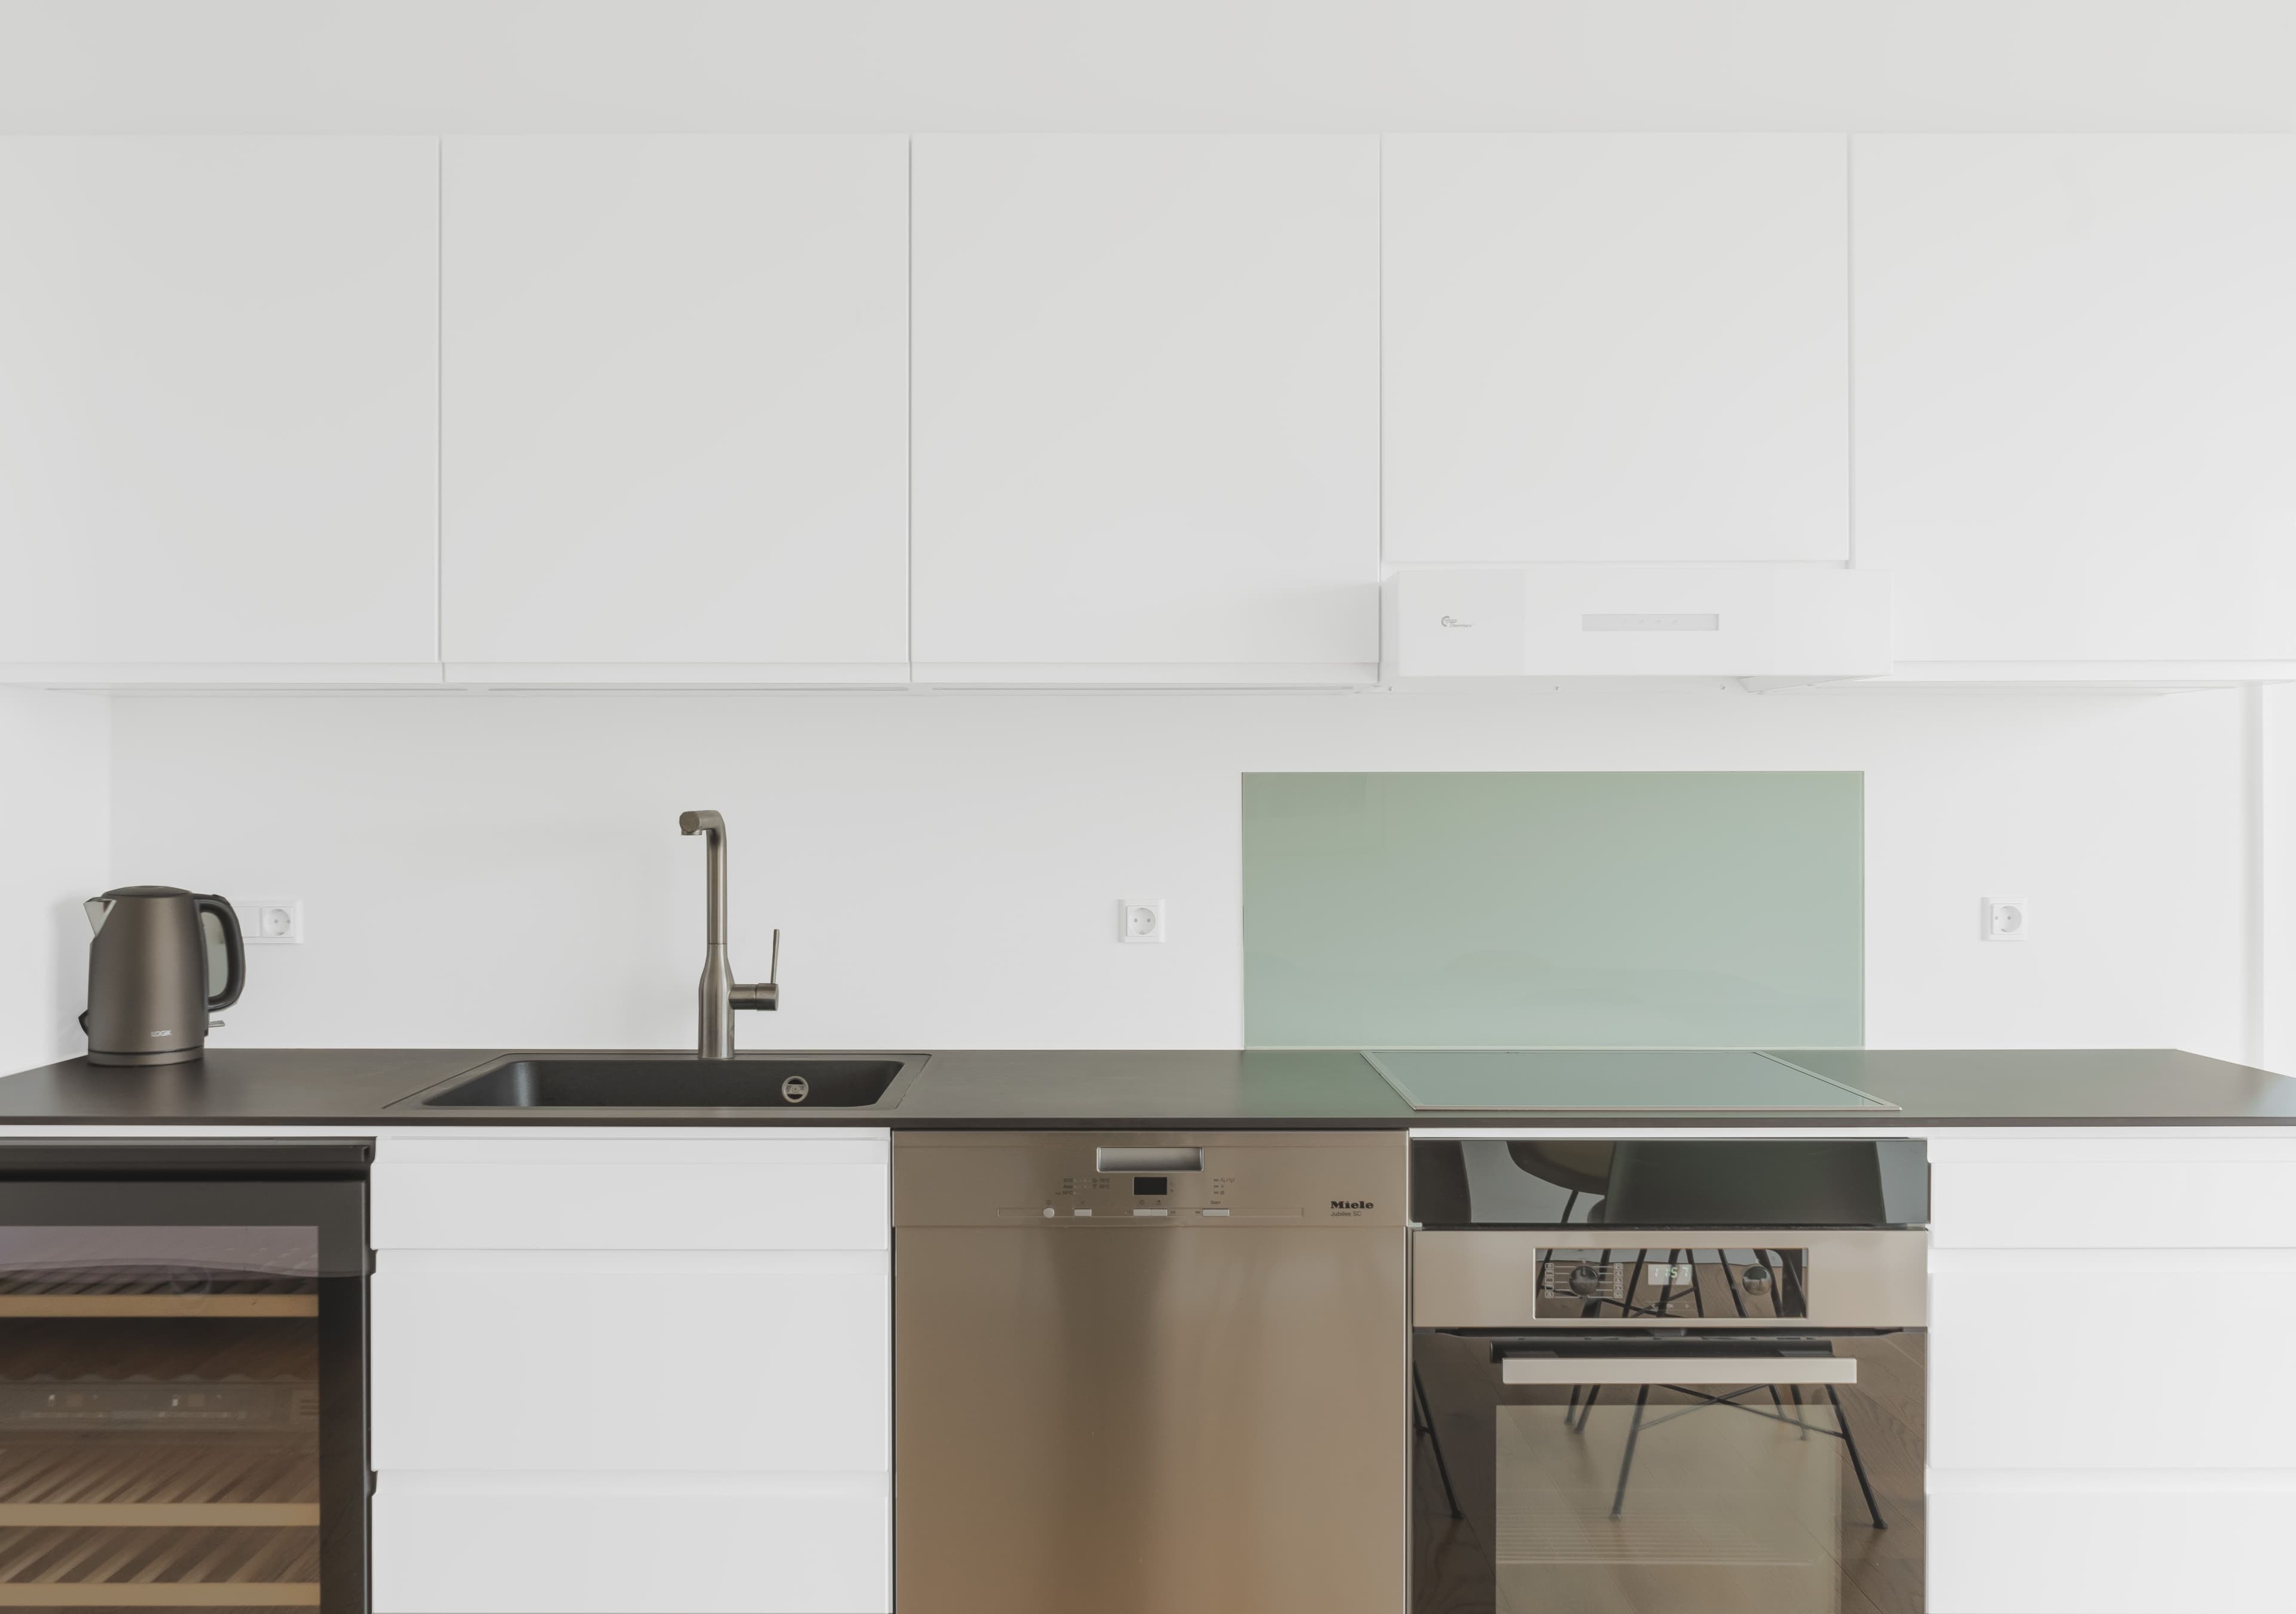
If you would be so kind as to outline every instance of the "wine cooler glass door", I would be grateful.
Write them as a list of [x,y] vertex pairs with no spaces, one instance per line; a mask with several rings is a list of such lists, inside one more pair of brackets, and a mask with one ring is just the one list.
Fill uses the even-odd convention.
[[26,1176],[13,1150],[0,1150],[0,1608],[315,1608],[355,1614],[365,1605],[363,1182]]

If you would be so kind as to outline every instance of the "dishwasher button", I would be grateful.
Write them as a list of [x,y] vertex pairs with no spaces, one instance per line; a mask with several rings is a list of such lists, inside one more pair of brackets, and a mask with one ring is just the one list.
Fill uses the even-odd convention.
[[1093,1211],[1089,1208],[1078,1208],[1073,1213],[1074,1217],[1087,1218],[1093,1216]]
[[1168,1209],[1160,1208],[1135,1208],[1130,1214],[1136,1217],[1168,1217],[1170,1213]]
[[1202,1217],[1229,1217],[1232,1212],[1226,1208],[1206,1208],[1201,1210],[1198,1214]]

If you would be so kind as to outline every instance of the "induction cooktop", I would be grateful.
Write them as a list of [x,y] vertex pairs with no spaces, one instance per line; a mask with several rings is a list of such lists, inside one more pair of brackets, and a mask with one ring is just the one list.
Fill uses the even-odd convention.
[[1887,1111],[1899,1106],[1794,1065],[1781,1056],[1749,1050],[1584,1048],[1361,1050],[1362,1057],[1416,1110]]

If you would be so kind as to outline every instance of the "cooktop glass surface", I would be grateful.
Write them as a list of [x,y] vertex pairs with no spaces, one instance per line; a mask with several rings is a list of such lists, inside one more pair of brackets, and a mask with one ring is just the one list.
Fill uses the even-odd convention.
[[1782,1057],[1743,1050],[1598,1049],[1362,1050],[1363,1057],[1417,1110],[1892,1110],[1898,1106],[1792,1065]]

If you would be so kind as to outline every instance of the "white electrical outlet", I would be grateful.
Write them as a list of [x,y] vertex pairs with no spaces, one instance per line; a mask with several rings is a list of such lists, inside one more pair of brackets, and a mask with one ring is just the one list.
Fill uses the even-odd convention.
[[1988,897],[1982,902],[1982,936],[1987,941],[2022,941],[2028,938],[2030,921],[2030,905],[2022,897]]
[[299,899],[229,899],[238,919],[246,944],[301,944],[305,939],[302,905]]
[[1160,899],[1120,899],[1119,904],[1119,941],[1128,944],[1160,944],[1166,938],[1165,901]]

